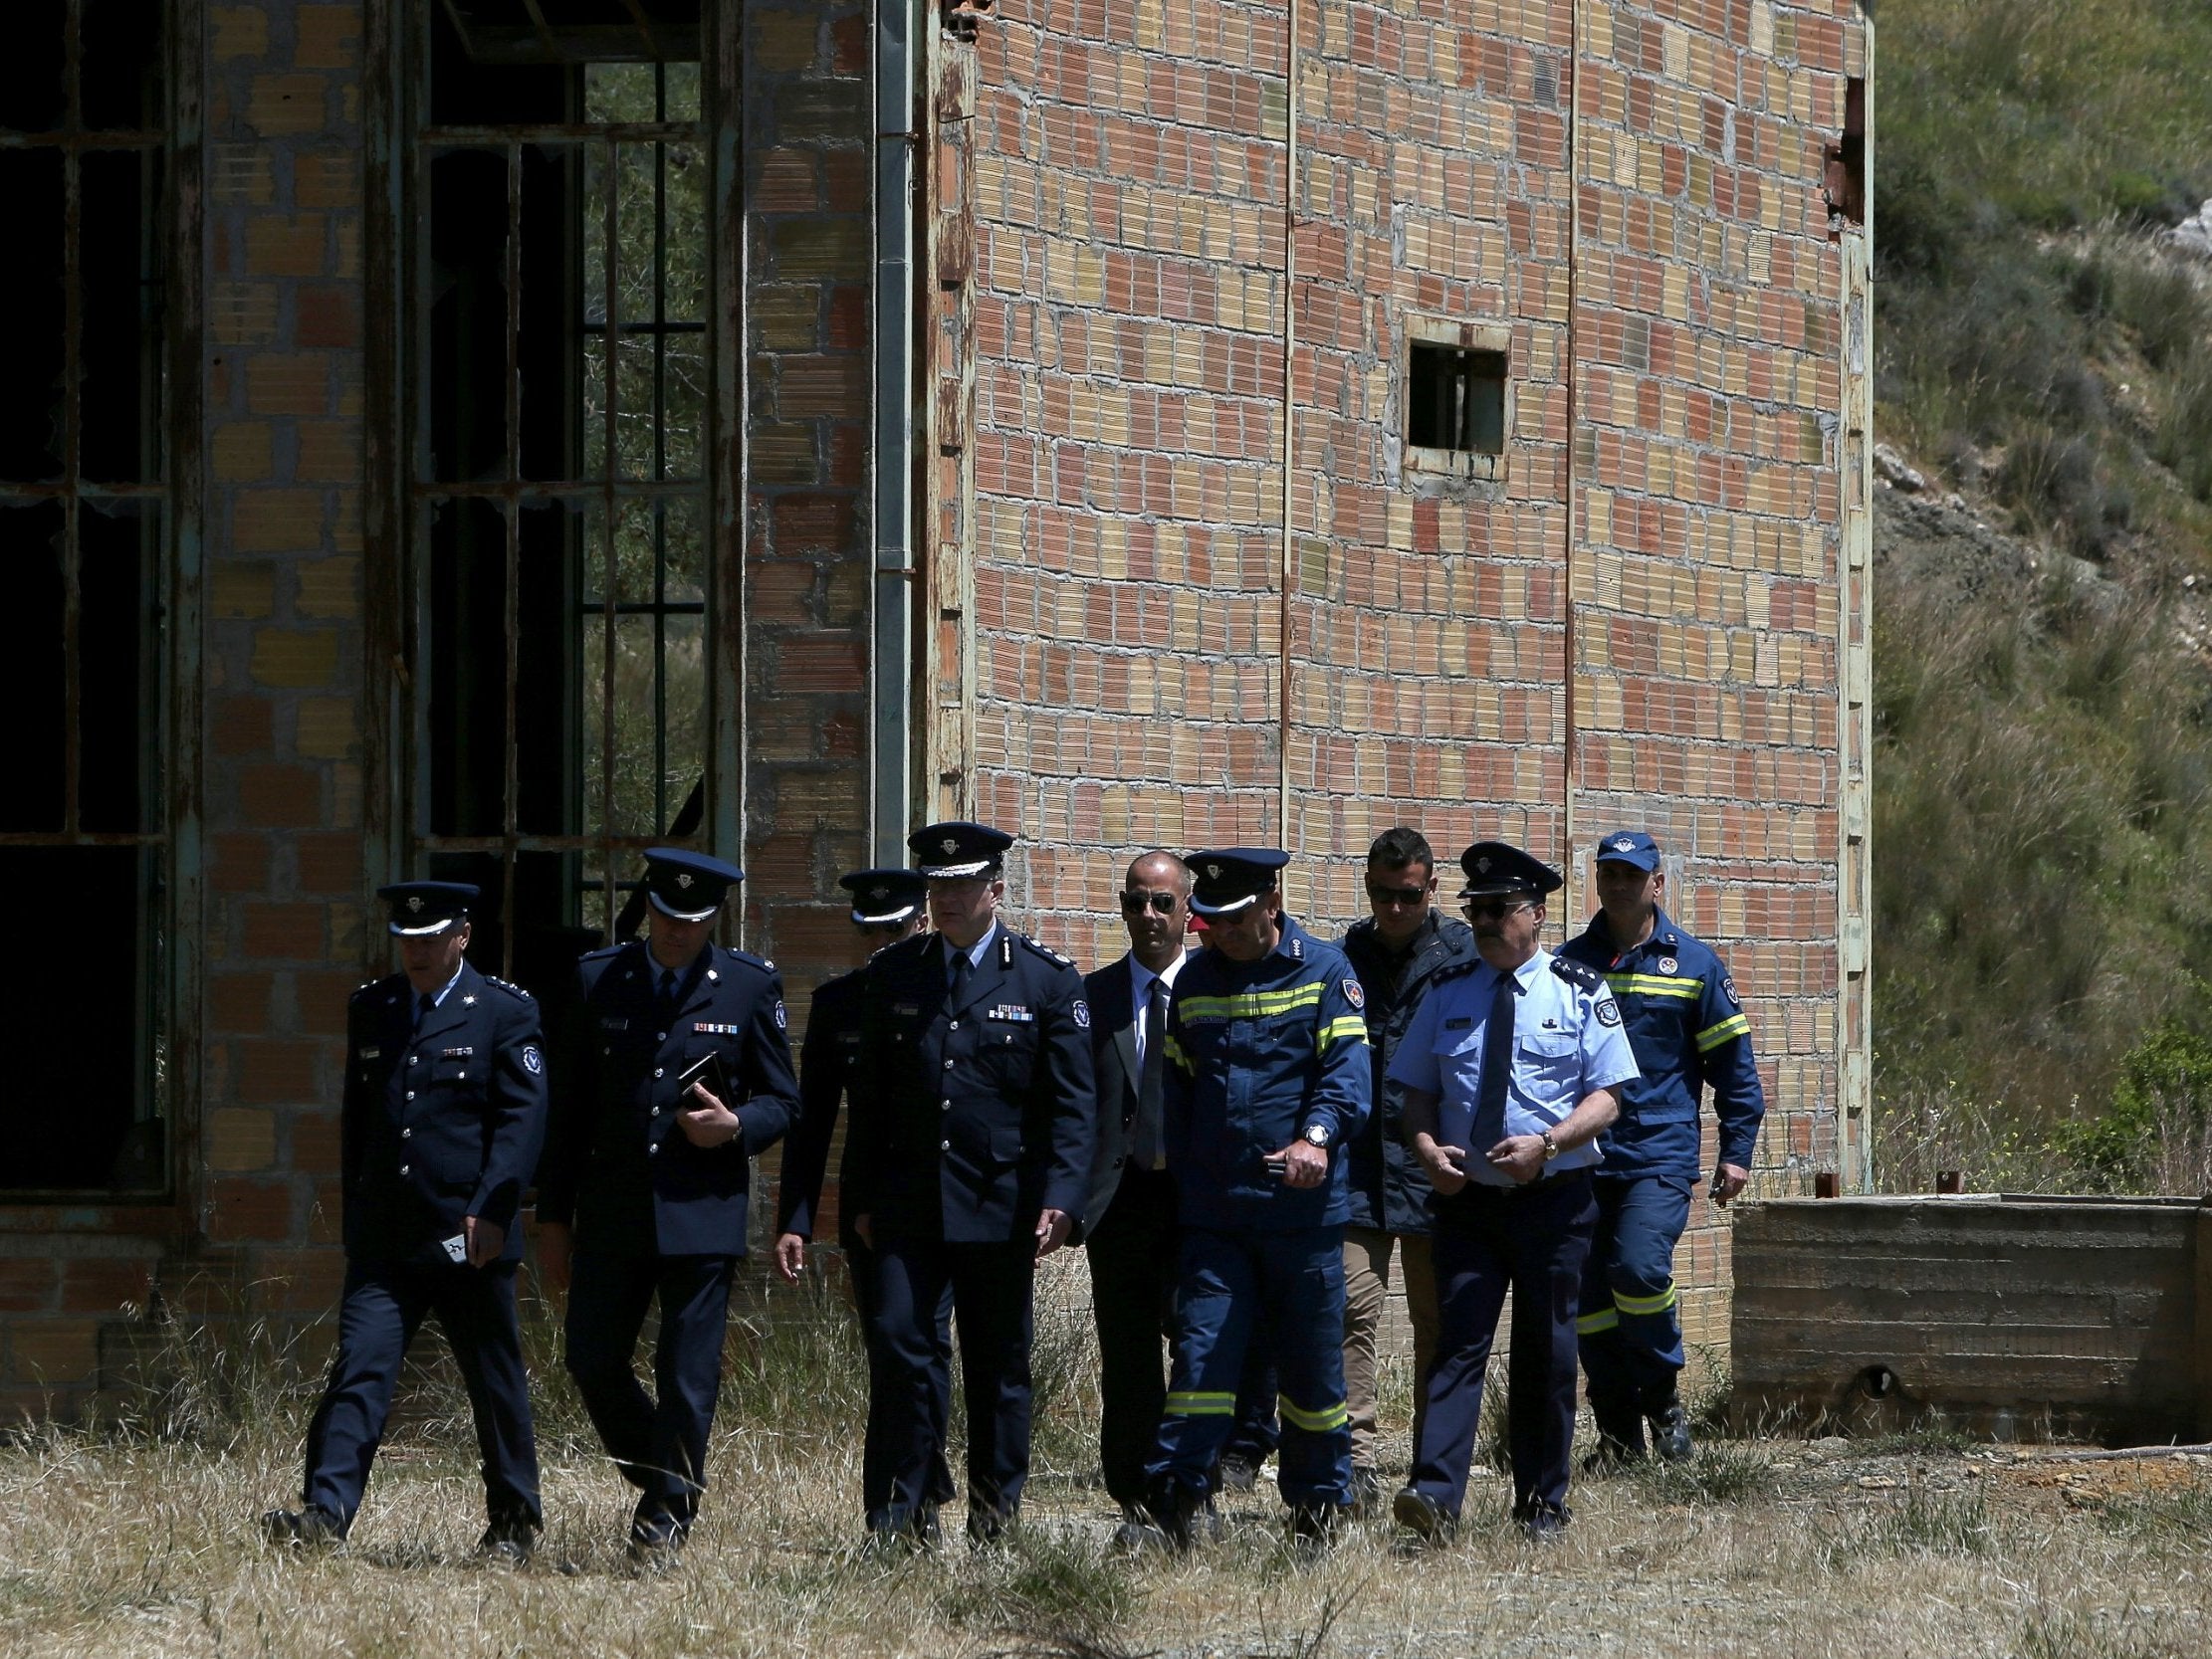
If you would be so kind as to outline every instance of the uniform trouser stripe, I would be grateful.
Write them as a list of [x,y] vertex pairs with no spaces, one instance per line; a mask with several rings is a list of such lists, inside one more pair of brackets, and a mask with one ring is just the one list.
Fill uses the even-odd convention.
[[1170,1391],[1167,1401],[1167,1409],[1170,1414],[1189,1416],[1226,1416],[1234,1414],[1235,1397],[1232,1392]]
[[1678,1305],[1677,1287],[1670,1282],[1662,1292],[1642,1296],[1614,1293],[1613,1300],[1616,1308],[1620,1314],[1631,1316],[1651,1316],[1664,1313]]
[[1316,1433],[1326,1432],[1347,1426],[1349,1419],[1348,1405],[1342,1401],[1311,1411],[1299,1407],[1286,1396],[1278,1395],[1278,1406],[1283,1417],[1294,1426]]

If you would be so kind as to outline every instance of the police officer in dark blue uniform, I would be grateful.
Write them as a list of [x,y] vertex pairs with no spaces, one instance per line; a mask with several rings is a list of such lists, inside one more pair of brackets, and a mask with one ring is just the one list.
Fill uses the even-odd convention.
[[[646,852],[650,936],[587,954],[578,963],[578,989],[562,1049],[547,1156],[540,1174],[541,1263],[555,1286],[569,1279],[565,1361],[604,1445],[639,1495],[629,1532],[632,1556],[648,1565],[668,1560],[688,1536],[704,1486],[706,1450],[718,1396],[729,1293],[736,1266],[746,1253],[750,1159],[783,1136],[796,1105],[780,979],[770,961],[711,942],[726,892],[744,878],[741,869],[690,850],[655,848]],[[647,1312],[657,1298],[661,1321],[654,1359],[656,1396],[639,1385],[630,1362]]]
[[[803,1272],[821,1198],[829,1150],[843,1101],[856,1090],[861,1037],[862,976],[858,968],[820,983],[812,996],[799,1062],[799,1112],[784,1144],[777,1198],[776,1272],[785,1284],[796,1284]],[[861,962],[876,950],[923,932],[927,925],[925,878],[916,870],[880,868],[848,872],[839,882],[852,896],[850,918]],[[853,1228],[849,1193],[852,1141],[848,1133],[839,1172],[838,1239],[865,1335],[873,1326],[871,1307],[875,1276],[872,1254]],[[930,1474],[930,1502],[942,1505],[958,1495],[941,1449]],[[949,1285],[939,1311],[949,1341],[951,1305]],[[940,1420],[949,1410],[949,1375],[946,1395],[937,1405]]]
[[1432,1254],[1439,1301],[1439,1329],[1412,1481],[1393,1502],[1398,1522],[1436,1541],[1454,1529],[1462,1506],[1490,1350],[1507,1289],[1514,1300],[1507,1434],[1514,1485],[1514,1518],[1533,1538],[1551,1538],[1566,1527],[1576,1383],[1574,1319],[1596,1208],[1591,1186],[1599,1134],[1618,1112],[1618,1088],[1638,1075],[1619,1010],[1599,973],[1540,948],[1545,896],[1563,885],[1559,873],[1504,842],[1480,842],[1463,853],[1465,911],[1480,959],[1438,974],[1397,1049],[1388,1076],[1404,1090],[1407,1132],[1434,1187]]
[[867,1526],[880,1540],[934,1540],[931,1468],[944,1443],[951,1351],[939,1309],[950,1286],[961,1342],[968,1426],[968,1532],[973,1543],[993,1542],[1017,1510],[1029,1463],[1031,1297],[1035,1261],[1066,1242],[1085,1193],[1095,1106],[1087,1010],[1074,964],[1005,928],[997,916],[1008,835],[982,824],[944,822],[910,836],[937,932],[879,950],[863,971],[860,1070],[871,1086],[852,1101],[846,1202],[874,1256],[871,1397],[864,1474]]
[[1679,1462],[1693,1453],[1687,1412],[1678,1399],[1677,1381],[1684,1359],[1672,1264],[1700,1166],[1699,1105],[1709,1085],[1720,1137],[1710,1198],[1723,1206],[1743,1189],[1765,1105],[1742,1005],[1723,960],[1664,914],[1660,849],[1647,832],[1623,829],[1601,838],[1595,855],[1600,915],[1559,953],[1603,973],[1622,1011],[1643,1075],[1627,1085],[1621,1115],[1600,1141],[1605,1159],[1596,1179],[1598,1219],[1581,1298],[1579,1348],[1600,1442],[1590,1461],[1599,1467],[1643,1456],[1647,1421],[1661,1458]]
[[1342,1371],[1343,1226],[1349,1211],[1342,1147],[1369,1116],[1371,1085],[1361,988],[1341,950],[1305,932],[1282,911],[1278,877],[1288,855],[1275,849],[1232,848],[1192,854],[1193,908],[1208,919],[1211,948],[1184,963],[1165,1021],[1162,1107],[1167,1167],[1174,1174],[1181,1225],[1174,1371],[1148,1478],[1147,1509],[1173,1547],[1189,1548],[1217,1456],[1230,1428],[1248,1345],[1259,1332],[1271,1349],[1281,1388],[1280,1492],[1291,1508],[1294,1537],[1318,1543],[1330,1534],[1351,1503],[1350,1440]]
[[332,1544],[344,1538],[359,1505],[406,1348],[427,1312],[438,1315],[471,1399],[483,1464],[489,1526],[479,1548],[492,1556],[518,1562],[528,1555],[542,1523],[537,1461],[514,1292],[522,1239],[515,1214],[541,1149],[546,1127],[546,1072],[538,1008],[526,992],[482,974],[464,958],[477,887],[418,881],[382,888],[404,970],[360,988],[351,999],[341,1127],[345,1276],[336,1359],[309,1432],[303,1508],[264,1516],[265,1533],[282,1544]]

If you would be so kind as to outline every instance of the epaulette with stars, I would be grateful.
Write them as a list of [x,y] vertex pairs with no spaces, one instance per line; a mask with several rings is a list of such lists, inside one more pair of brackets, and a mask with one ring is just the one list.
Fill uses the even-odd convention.
[[1589,965],[1555,954],[1550,961],[1550,969],[1556,976],[1586,992],[1595,992],[1605,984],[1604,976]]
[[1459,977],[1464,977],[1487,965],[1478,954],[1464,960],[1448,964],[1438,970],[1430,981],[1432,985],[1441,984]]
[[1033,951],[1057,964],[1074,968],[1075,964],[1072,958],[1024,934],[1011,934]]
[[483,976],[488,984],[501,988],[527,1001],[534,1000],[533,993],[520,985],[489,974]]

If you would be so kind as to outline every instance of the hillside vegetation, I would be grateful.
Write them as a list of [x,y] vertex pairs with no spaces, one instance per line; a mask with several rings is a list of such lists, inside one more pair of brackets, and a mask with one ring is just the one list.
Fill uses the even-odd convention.
[[2212,983],[2200,949],[2212,913],[2212,263],[2168,248],[2164,234],[2212,194],[2212,9],[2195,0],[1895,0],[1881,7],[1874,101],[1879,433],[1928,475],[1925,496],[1880,501],[1876,602],[1876,1059],[1879,1174],[1885,1185],[1924,1189],[1935,1168],[1964,1168],[1975,1185],[2200,1189],[2207,1184],[2203,1124],[2212,1099]]

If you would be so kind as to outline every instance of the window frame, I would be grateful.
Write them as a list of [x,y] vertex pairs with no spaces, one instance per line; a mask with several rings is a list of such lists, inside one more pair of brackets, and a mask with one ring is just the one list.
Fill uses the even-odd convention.
[[[166,610],[166,639],[154,662],[148,697],[159,712],[150,739],[159,752],[140,831],[11,834],[13,845],[78,846],[132,844],[155,848],[159,900],[148,923],[166,944],[166,971],[147,974],[146,1068],[150,1074],[157,1040],[168,1071],[158,1186],[0,1189],[0,1231],[112,1235],[182,1242],[194,1232],[206,1173],[200,1143],[205,1033],[201,988],[205,946],[202,754],[205,478],[203,473],[206,354],[204,296],[203,68],[197,48],[204,38],[204,0],[171,0],[162,9],[165,105],[160,134],[167,161],[153,229],[166,251],[156,424],[166,453],[161,481],[111,493],[157,502],[166,510],[153,600]],[[82,30],[83,0],[69,0],[66,28]],[[80,480],[61,487],[73,495]]]
[[[574,835],[521,831],[515,826],[514,745],[509,741],[501,834],[491,837],[433,832],[428,771],[437,734],[429,729],[428,520],[417,500],[438,490],[417,463],[428,442],[427,316],[418,304],[418,209],[426,202],[429,114],[427,100],[431,31],[426,7],[403,0],[367,0],[368,132],[368,222],[364,227],[370,310],[390,325],[370,342],[365,412],[372,430],[392,435],[384,465],[373,462],[363,505],[370,546],[392,549],[384,570],[370,575],[367,613],[372,687],[388,687],[387,695],[370,697],[365,734],[372,774],[384,778],[366,813],[367,868],[378,881],[415,873],[439,851],[497,851],[507,891],[498,902],[503,960],[483,965],[500,972],[514,960],[516,929],[510,925],[518,854],[539,851],[607,855],[608,887],[635,879],[614,860],[669,838],[664,823],[639,834],[587,833],[579,817]],[[705,393],[701,419],[699,520],[704,556],[704,809],[696,829],[678,839],[734,855],[742,836],[744,784],[743,472],[744,454],[742,4],[701,0],[698,135],[705,156],[707,237],[703,338]],[[590,756],[579,754],[565,786],[581,787]],[[380,964],[379,940],[363,940],[364,967]],[[571,622],[588,615],[578,593],[566,601]],[[559,126],[580,135],[596,129],[581,120]],[[595,672],[584,689],[586,700],[599,694]],[[615,893],[606,912],[610,925],[621,896]]]
[[[1417,316],[1407,318],[1399,363],[1400,408],[1396,434],[1401,443],[1402,469],[1406,482],[1437,481],[1503,485],[1508,482],[1516,429],[1515,374],[1511,324],[1496,322],[1465,322]],[[1410,440],[1414,353],[1417,345],[1493,353],[1503,360],[1501,449],[1493,453],[1418,445]]]

